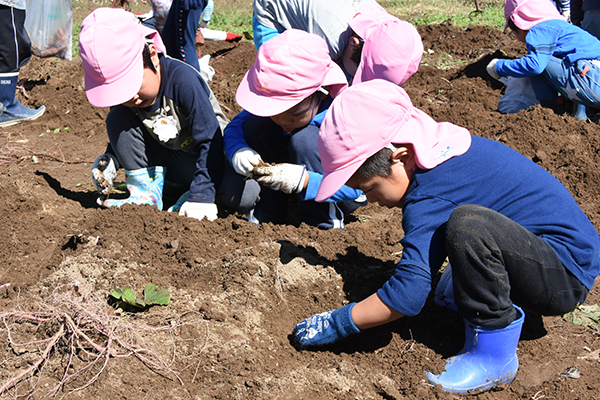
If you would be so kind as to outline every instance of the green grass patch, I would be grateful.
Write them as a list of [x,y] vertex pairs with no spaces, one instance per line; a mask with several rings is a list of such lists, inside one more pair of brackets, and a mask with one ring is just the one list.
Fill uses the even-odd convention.
[[481,25],[492,26],[498,28],[503,28],[505,21],[503,12],[504,2],[500,0],[478,0],[477,3],[473,0],[460,0],[456,1],[442,0],[380,0],[379,3],[390,13],[397,16],[401,19],[406,20],[416,25],[426,25],[446,22],[458,26],[465,27],[471,25]]
[[241,34],[245,31],[252,32],[252,13],[244,10],[236,10],[238,11],[226,12],[222,12],[218,11],[213,13],[212,17],[208,26],[209,29],[226,31]]

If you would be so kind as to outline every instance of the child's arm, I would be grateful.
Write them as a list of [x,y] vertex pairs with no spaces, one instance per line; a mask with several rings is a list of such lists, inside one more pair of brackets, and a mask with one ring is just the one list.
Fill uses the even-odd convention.
[[328,345],[359,332],[363,329],[374,327],[393,321],[404,315],[392,309],[383,302],[376,293],[366,299],[358,303],[351,303],[339,309],[318,314],[308,318],[296,325],[292,333],[293,340],[294,344],[300,348],[314,347]]
[[231,165],[239,175],[249,176],[254,167],[260,163],[262,159],[258,153],[249,147],[244,137],[244,133],[243,128],[248,120],[256,116],[244,110],[240,111],[226,127],[224,133],[224,144],[226,156]]
[[396,320],[404,316],[403,314],[393,309],[383,302],[377,293],[375,293],[356,304],[351,313],[353,322],[360,329],[366,329],[382,325]]
[[253,36],[256,49],[258,50],[262,44],[281,33],[281,32],[273,28],[269,28],[259,23],[254,15],[252,20],[253,32]]

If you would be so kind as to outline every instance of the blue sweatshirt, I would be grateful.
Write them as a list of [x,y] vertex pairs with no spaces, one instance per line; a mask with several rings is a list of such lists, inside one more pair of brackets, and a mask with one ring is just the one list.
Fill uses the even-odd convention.
[[545,70],[551,57],[566,59],[572,64],[581,59],[600,59],[600,40],[581,28],[561,20],[550,20],[536,24],[526,35],[526,45],[528,53],[523,57],[514,60],[500,59],[496,64],[496,70],[499,76],[525,77],[539,75]]
[[504,215],[544,240],[554,249],[562,263],[590,290],[600,270],[600,241],[598,233],[566,188],[555,177],[526,157],[504,145],[488,139],[473,136],[471,146],[465,154],[450,159],[430,170],[417,170],[407,192],[403,205],[403,254],[395,273],[377,293],[385,304],[407,316],[414,316],[420,312],[432,287],[432,280],[447,256],[443,236],[438,233],[458,205],[473,204],[487,207]]

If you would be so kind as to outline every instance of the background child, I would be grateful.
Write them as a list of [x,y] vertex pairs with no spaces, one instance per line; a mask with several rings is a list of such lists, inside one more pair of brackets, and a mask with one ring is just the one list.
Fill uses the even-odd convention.
[[[164,50],[158,33],[140,24],[133,14],[121,9],[99,8],[86,17],[82,24],[79,47],[85,73],[86,94],[90,103],[98,107],[112,107],[105,121],[110,142],[105,153],[96,160],[92,168],[92,174],[95,185],[105,198],[110,191],[119,165],[125,168],[127,186],[130,192],[129,198],[123,200],[101,199],[104,206],[119,206],[126,203],[154,204],[161,210],[165,178],[183,191],[189,187],[189,192],[179,210],[179,214],[199,219],[216,220],[218,210],[215,201],[228,207],[251,208],[255,203],[245,204],[240,195],[245,184],[223,159],[222,131],[227,122],[213,94],[197,71],[187,64],[159,53]],[[252,193],[252,184],[258,192],[257,183],[247,183],[246,192]],[[152,40],[151,44],[146,43],[146,37]]]
[[29,62],[31,55],[31,42],[24,26],[26,14],[26,0],[0,0],[0,127],[10,126],[23,121],[34,120],[44,114],[45,106],[35,109],[28,108],[21,104],[15,96],[20,68]]
[[526,44],[528,52],[526,56],[515,60],[493,59],[487,66],[488,73],[496,79],[503,76],[529,77],[537,98],[544,107],[551,108],[557,113],[561,114],[565,111],[558,100],[558,93],[576,103],[589,107],[600,108],[600,41],[589,33],[578,27],[569,23],[554,7],[548,7],[548,0],[506,0],[505,7],[506,28],[511,28],[518,40]]
[[[269,180],[258,178],[263,185],[259,201],[250,218],[256,222],[286,222],[289,194],[298,195],[297,216],[299,221],[324,228],[342,228],[344,224],[344,214],[350,213],[360,205],[354,201],[362,194],[350,188],[343,188],[333,202],[316,204],[313,200],[320,181],[322,170],[317,147],[317,137],[320,124],[332,99],[347,87],[345,76],[339,66],[330,59],[326,42],[317,35],[294,29],[290,29],[267,42],[259,50],[255,62],[246,74],[237,90],[236,99],[244,111],[237,115],[226,128],[224,137],[226,154],[236,172],[244,176],[253,176],[253,169],[261,163],[294,163],[274,173],[288,177],[295,184],[289,185],[278,183],[275,187]],[[308,189],[298,185],[299,181],[308,182]]]
[[339,64],[346,74],[350,83],[357,72],[359,76],[354,82],[377,78],[385,79],[401,85],[417,70],[423,51],[423,47],[420,35],[414,26],[391,15],[374,0],[360,0],[356,1],[342,0],[325,1],[307,0],[292,2],[281,0],[254,0],[253,6],[254,10],[253,23],[254,41],[257,49],[268,40],[288,29],[298,29],[319,35],[327,42],[331,58]]
[[562,315],[584,302],[600,269],[600,241],[596,230],[565,187],[548,172],[527,158],[501,143],[469,134],[467,130],[449,123],[437,123],[425,113],[413,107],[403,88],[381,80],[374,80],[353,86],[336,98],[323,122],[319,136],[319,149],[325,173],[315,200],[324,201],[344,184],[363,191],[369,201],[388,207],[402,207],[404,237],[401,241],[403,252],[394,276],[373,295],[357,303],[307,318],[295,327],[292,334],[294,342],[301,348],[326,345],[363,330],[420,312],[432,288],[432,281],[447,256],[452,266],[454,304],[458,313],[465,321],[465,345],[458,355],[449,359],[443,372],[438,375],[427,373],[429,381],[453,392],[470,393],[487,389],[501,382],[510,382],[518,370],[517,345],[526,311],[544,315]]

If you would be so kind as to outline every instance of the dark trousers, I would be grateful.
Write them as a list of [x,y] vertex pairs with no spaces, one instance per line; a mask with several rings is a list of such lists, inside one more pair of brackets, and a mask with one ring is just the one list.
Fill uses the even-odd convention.
[[114,154],[123,168],[129,170],[134,170],[154,166],[162,166],[167,168],[165,180],[171,183],[188,187],[195,177],[199,168],[208,168],[210,177],[215,186],[215,203],[231,211],[246,213],[256,205],[260,190],[258,183],[252,180],[247,180],[242,176],[236,173],[223,155],[221,142],[215,140],[210,151],[219,153],[208,157],[207,166],[198,166],[198,154],[170,149],[163,146],[152,137],[139,118],[131,109],[125,106],[120,105],[112,108],[107,117],[106,123],[109,140],[107,152]]
[[31,44],[29,36],[24,27],[26,12],[22,10],[11,7],[0,5],[0,73],[8,73],[17,72],[30,60],[31,54]]
[[459,314],[466,320],[480,326],[493,327],[506,326],[514,320],[516,312],[513,303],[528,311],[543,315],[561,315],[570,311],[586,300],[588,290],[572,273],[565,268],[549,244],[520,225],[499,213],[484,207],[473,205],[466,205],[455,208],[446,225],[445,238],[449,260],[452,266],[454,298]]
[[[308,171],[323,173],[320,157],[318,153],[318,136],[319,128],[311,124],[292,135],[286,135],[280,126],[267,117],[256,117],[247,121],[244,127],[244,137],[248,145],[260,154],[264,162],[271,163],[291,163],[306,166]],[[297,202],[297,220],[301,222],[327,229],[337,227],[343,227],[344,213],[349,214],[361,205],[355,202],[327,202],[319,203],[312,200]],[[254,216],[261,222],[269,222],[280,223],[285,222],[288,209],[289,195],[263,187],[261,187],[260,200],[255,209]]]

